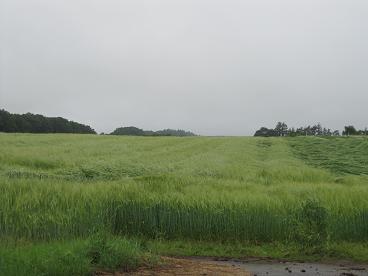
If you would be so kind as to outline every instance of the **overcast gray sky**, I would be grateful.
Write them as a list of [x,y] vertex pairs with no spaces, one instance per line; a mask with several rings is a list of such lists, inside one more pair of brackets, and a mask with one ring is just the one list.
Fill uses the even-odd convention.
[[0,107],[14,113],[39,113],[49,116],[61,116],[90,125],[98,131],[111,132],[115,127],[132,125],[146,129],[179,128],[190,130],[203,135],[252,135],[259,126],[273,126],[278,120],[285,121],[292,127],[320,122],[328,127],[341,129],[346,124],[350,123],[362,128],[368,125],[368,1],[364,0],[238,0],[83,0],[0,0]]

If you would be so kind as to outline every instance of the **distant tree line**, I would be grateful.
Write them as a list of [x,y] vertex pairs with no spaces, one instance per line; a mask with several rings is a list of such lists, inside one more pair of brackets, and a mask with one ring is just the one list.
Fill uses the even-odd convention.
[[[270,129],[265,127],[261,127],[260,129],[255,132],[254,136],[270,137],[285,136],[340,136],[340,130],[332,130],[328,128],[323,127],[319,123],[315,125],[305,127],[293,128],[295,127],[289,128],[285,122],[278,122],[275,127],[276,128]],[[368,131],[366,127],[365,130],[357,130],[354,126],[350,125],[351,126],[345,126],[343,132],[342,130],[342,135],[348,136],[351,135],[368,135]]]
[[90,134],[94,134],[96,133],[90,126],[78,123],[59,117],[46,117],[42,115],[34,114],[30,113],[22,114],[13,114],[6,111],[0,108],[0,132],[10,132],[33,133],[71,133]]
[[[46,117],[42,115],[29,113],[23,114],[14,114],[0,108],[0,132],[42,133],[69,133],[92,134],[97,134],[90,126],[71,121],[61,117]],[[305,127],[293,128],[295,127],[289,128],[285,122],[278,122],[274,129],[262,127],[255,132],[254,136],[272,137],[277,136],[340,136],[339,130],[333,130],[324,127],[320,124]],[[145,130],[132,126],[130,127],[120,127],[114,130],[111,135],[151,136],[178,136],[182,137],[187,136],[197,136],[192,132],[183,130],[167,129],[157,131]],[[368,129],[360,130],[351,125],[345,126],[341,134],[345,136],[356,135],[368,135]]]
[[[96,134],[95,130],[90,127],[90,126],[71,121],[60,117],[46,117],[42,115],[29,113],[23,114],[14,114],[0,108],[0,132],[23,133],[69,133],[92,134]],[[145,130],[133,126],[131,127],[121,127],[114,130],[111,134],[116,135],[151,136],[196,136],[194,133],[183,130],[166,129],[157,131]]]
[[182,130],[166,129],[157,131],[145,130],[136,127],[130,126],[132,127],[121,127],[114,130],[111,134],[112,135],[116,135],[147,136],[177,136],[181,137],[188,136],[195,136],[197,135],[189,131]]
[[343,135],[348,135],[346,136],[353,135],[368,135],[368,129],[366,128],[363,130],[357,130],[354,126],[350,125],[349,126],[345,126],[343,131],[342,134]]

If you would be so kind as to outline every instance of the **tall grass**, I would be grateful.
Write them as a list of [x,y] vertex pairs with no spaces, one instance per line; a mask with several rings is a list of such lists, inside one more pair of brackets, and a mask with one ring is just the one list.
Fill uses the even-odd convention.
[[314,198],[320,198],[328,211],[328,230],[334,240],[362,241],[368,239],[368,224],[366,194],[359,194],[360,188],[338,187],[339,191],[331,194],[323,186],[309,187],[291,196],[286,196],[261,189],[231,200],[222,196],[207,198],[203,195],[179,195],[172,197],[169,192],[145,194],[143,189],[136,183],[81,183],[59,182],[50,183],[46,180],[25,180],[19,181],[9,180],[1,185],[0,196],[0,232],[3,237],[7,236],[35,240],[47,240],[88,236],[93,229],[102,225],[113,233],[128,235],[140,235],[151,238],[166,238],[170,239],[187,238],[198,240],[230,240],[267,242],[288,240],[295,230],[293,221],[303,202],[303,195],[310,194]]
[[[331,171],[306,165],[303,160],[296,158],[288,143],[300,143],[299,149],[310,141],[303,139],[297,140],[250,138],[207,138],[203,137],[185,138],[112,137],[65,135],[19,135],[0,135],[0,236],[32,240],[47,240],[86,237],[97,227],[102,227],[112,233],[153,238],[205,240],[212,241],[239,241],[268,242],[293,240],[301,219],[299,215],[307,199],[316,199],[326,211],[325,222],[329,239],[333,241],[368,241],[368,199],[367,176],[338,175]],[[336,140],[327,140],[332,144]],[[364,151],[367,147],[359,146]]]

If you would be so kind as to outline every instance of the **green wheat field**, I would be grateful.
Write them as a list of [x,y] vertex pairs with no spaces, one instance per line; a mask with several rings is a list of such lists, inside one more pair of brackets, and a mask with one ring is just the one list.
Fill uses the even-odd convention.
[[141,265],[156,265],[159,255],[205,255],[239,257],[254,256],[267,256],[293,259],[334,258],[368,262],[368,139],[363,137],[328,137],[263,138],[245,137],[126,137],[105,135],[19,134],[0,134],[0,275],[89,275],[98,268],[130,270]]

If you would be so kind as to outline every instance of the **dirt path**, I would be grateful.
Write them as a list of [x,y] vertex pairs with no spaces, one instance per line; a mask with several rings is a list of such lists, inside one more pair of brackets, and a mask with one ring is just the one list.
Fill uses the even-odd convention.
[[204,260],[206,259],[176,258],[162,257],[164,264],[160,266],[151,269],[149,268],[142,268],[137,271],[129,273],[105,273],[101,272],[96,274],[105,276],[109,275],[120,276],[136,276],[140,275],[145,276],[167,276],[171,275],[178,276],[186,275],[203,276],[207,275],[220,276],[250,276],[252,275],[242,268],[232,264],[222,263],[217,263],[216,261]]
[[152,276],[185,275],[212,276],[220,275],[228,276],[232,275],[239,276],[282,276],[286,275],[295,276],[368,276],[368,265],[355,265],[347,263],[331,264],[292,262],[259,259],[237,260],[230,260],[211,258],[176,258],[162,257],[164,264],[154,268],[142,268],[137,271],[129,273],[99,273],[96,275],[135,276],[139,275],[146,276]]

